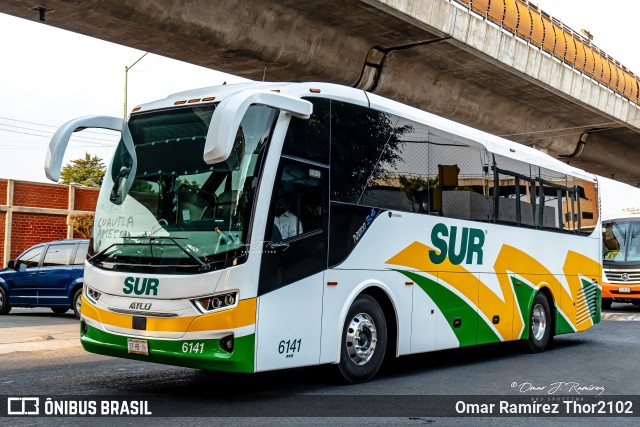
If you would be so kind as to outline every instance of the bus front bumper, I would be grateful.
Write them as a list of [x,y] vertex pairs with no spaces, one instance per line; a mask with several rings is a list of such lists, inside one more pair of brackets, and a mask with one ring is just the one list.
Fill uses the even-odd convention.
[[[254,372],[254,334],[241,337],[234,339],[233,350],[229,352],[222,350],[220,339],[188,340],[175,340],[134,337],[129,337],[105,331],[81,322],[81,343],[85,350],[93,353],[137,360],[185,367],[219,371],[249,373]],[[128,339],[147,341],[148,355],[129,353]]]
[[[241,301],[236,308],[214,313],[186,318],[161,319],[148,317],[144,331],[132,329],[133,317],[108,311],[104,308],[98,308],[83,296],[81,314],[80,340],[84,349],[90,352],[105,355],[164,364],[219,371],[249,373],[254,372],[255,350],[255,299]],[[140,348],[130,348],[136,344],[140,345],[144,351],[140,352]],[[168,333],[176,335],[169,337],[161,335]]]
[[618,283],[614,284],[606,283],[606,282],[602,284],[602,299],[608,298],[617,301],[631,302],[636,301],[640,302],[640,284],[624,284]]

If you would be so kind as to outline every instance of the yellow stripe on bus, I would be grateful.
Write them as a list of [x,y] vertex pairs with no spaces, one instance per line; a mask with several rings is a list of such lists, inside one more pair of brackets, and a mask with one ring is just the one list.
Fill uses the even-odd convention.
[[438,265],[431,263],[428,252],[434,249],[419,242],[414,242],[385,263],[403,266],[426,272],[431,272],[444,282],[454,287],[480,310],[485,319],[491,319],[496,315],[505,320],[495,327],[504,340],[519,339],[523,325],[523,319],[513,314],[516,301],[510,277],[515,273],[538,288],[545,286],[551,291],[554,301],[566,316],[569,323],[578,331],[585,330],[594,324],[590,316],[581,316],[579,320],[576,312],[585,312],[588,308],[586,300],[578,296],[582,287],[580,275],[593,280],[601,276],[600,263],[582,254],[569,250],[563,267],[564,277],[570,289],[569,294],[557,276],[551,273],[546,267],[531,256],[516,248],[506,244],[502,246],[494,265],[494,270],[503,294],[501,298],[489,287],[462,266],[451,264],[448,258]]
[[[255,324],[256,318],[256,297],[239,301],[236,308],[199,316],[194,316],[167,318],[147,317],[146,330],[164,332],[190,332],[232,329]],[[115,313],[95,307],[82,296],[82,315],[101,323],[117,327],[131,329],[133,316]]]

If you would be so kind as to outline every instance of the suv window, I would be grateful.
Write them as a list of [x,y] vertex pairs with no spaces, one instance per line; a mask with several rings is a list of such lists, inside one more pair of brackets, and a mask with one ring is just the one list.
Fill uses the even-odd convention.
[[40,245],[39,247],[31,248],[20,257],[16,263],[17,266],[20,263],[26,264],[27,268],[31,268],[38,267],[44,247]]
[[80,265],[84,264],[84,262],[87,256],[88,247],[88,243],[80,243],[77,252],[76,252],[73,264],[76,265]]
[[48,248],[44,258],[43,267],[50,266],[65,266],[69,264],[71,257],[75,244],[59,244],[55,245],[50,245]]

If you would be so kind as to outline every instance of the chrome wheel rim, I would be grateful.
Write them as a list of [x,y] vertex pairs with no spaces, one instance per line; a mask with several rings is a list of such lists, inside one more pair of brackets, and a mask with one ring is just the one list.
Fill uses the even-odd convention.
[[547,321],[546,314],[544,308],[541,304],[536,304],[532,311],[531,319],[532,329],[532,333],[533,337],[537,342],[543,339],[546,329]]
[[81,294],[76,300],[75,307],[77,313],[80,314],[81,312],[82,298]]
[[345,338],[346,348],[351,361],[357,365],[364,365],[373,357],[377,344],[377,331],[376,326],[372,318],[367,313],[359,313],[352,318],[347,328],[347,332]]
[[4,293],[2,292],[0,292],[0,307],[1,309],[4,305]]

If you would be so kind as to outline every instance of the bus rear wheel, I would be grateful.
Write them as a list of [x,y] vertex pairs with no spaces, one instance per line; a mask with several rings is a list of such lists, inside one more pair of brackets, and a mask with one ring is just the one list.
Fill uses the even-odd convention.
[[529,336],[526,342],[526,348],[529,352],[536,353],[544,351],[547,347],[552,339],[552,320],[549,302],[544,293],[538,292],[534,298],[530,312],[529,331]]
[[356,299],[349,310],[343,326],[340,361],[338,367],[344,379],[350,383],[359,383],[371,380],[381,367],[385,353],[387,341],[387,334],[385,317],[382,309],[376,300],[368,295],[360,295]]

